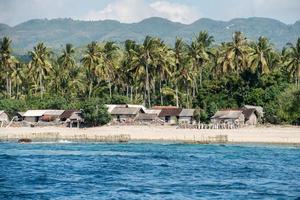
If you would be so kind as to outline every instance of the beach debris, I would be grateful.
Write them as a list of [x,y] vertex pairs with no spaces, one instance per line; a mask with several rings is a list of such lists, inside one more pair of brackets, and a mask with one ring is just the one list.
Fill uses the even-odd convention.
[[30,143],[33,141],[30,139],[26,138],[22,138],[18,140],[18,143]]

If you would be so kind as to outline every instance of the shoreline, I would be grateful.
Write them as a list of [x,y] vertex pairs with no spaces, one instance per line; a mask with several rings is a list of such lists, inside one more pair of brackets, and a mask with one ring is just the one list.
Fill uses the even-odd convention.
[[65,140],[81,142],[137,142],[141,141],[154,142],[163,142],[201,144],[205,144],[218,143],[222,144],[226,143],[231,144],[263,144],[300,145],[300,127],[291,126],[287,127],[280,126],[264,127],[251,127],[236,129],[181,129],[170,126],[102,126],[104,127],[85,128],[79,129],[75,128],[53,127],[38,127],[32,128],[28,127],[6,128],[0,128],[0,141],[15,141],[26,138],[36,141],[54,141]]

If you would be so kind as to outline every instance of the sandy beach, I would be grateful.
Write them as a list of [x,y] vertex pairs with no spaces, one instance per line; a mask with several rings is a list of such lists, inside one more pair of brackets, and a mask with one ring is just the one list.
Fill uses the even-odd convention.
[[126,135],[130,137],[130,141],[159,141],[182,142],[191,142],[200,143],[214,141],[214,137],[222,136],[226,137],[226,142],[231,143],[259,143],[282,144],[300,144],[300,127],[284,127],[280,126],[266,127],[259,127],[224,130],[208,129],[180,129],[175,127],[163,126],[102,126],[104,127],[86,128],[82,129],[72,128],[47,127],[37,128],[21,127],[23,128],[0,128],[0,140],[5,141],[16,140],[23,138],[53,140],[84,140],[97,141],[97,138],[102,137],[107,137],[121,135]]

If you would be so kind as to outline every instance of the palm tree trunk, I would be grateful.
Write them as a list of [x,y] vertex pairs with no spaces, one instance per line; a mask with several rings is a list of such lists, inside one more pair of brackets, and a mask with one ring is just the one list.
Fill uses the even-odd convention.
[[40,91],[41,99],[43,98],[43,88],[42,77],[42,73],[40,73],[39,76],[40,87]]
[[178,94],[178,85],[176,83],[176,106],[179,107],[179,103]]
[[112,97],[112,90],[111,83],[110,79],[108,80],[109,86],[110,100]]
[[162,84],[160,79],[160,84],[159,88],[160,86],[159,90],[160,94],[160,99],[161,103],[159,104],[163,105],[164,104],[163,101],[162,88]]
[[146,64],[146,88],[148,95],[147,93],[148,102],[148,106],[150,109],[151,105],[151,101],[150,92],[149,77],[148,64]]
[[89,95],[88,93],[89,100],[91,98],[92,90],[93,85],[92,87],[92,82],[91,80],[89,87]]
[[132,104],[133,98],[133,87],[131,85],[130,90],[130,100]]

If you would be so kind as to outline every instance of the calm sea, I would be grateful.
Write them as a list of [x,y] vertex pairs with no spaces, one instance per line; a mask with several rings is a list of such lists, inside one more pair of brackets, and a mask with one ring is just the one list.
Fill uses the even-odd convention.
[[169,144],[150,144],[144,143],[134,144],[80,144],[76,143],[64,144],[26,144],[0,143],[0,199],[87,199],[194,199],[296,199],[300,197],[300,147],[240,145],[191,145]]

